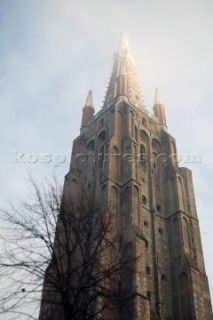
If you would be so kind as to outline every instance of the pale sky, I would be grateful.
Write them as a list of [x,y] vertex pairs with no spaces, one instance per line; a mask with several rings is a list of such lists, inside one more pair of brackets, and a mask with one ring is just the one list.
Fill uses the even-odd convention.
[[[1,144],[0,189],[1,206],[5,205],[7,199],[25,196],[27,189],[26,178],[29,171],[36,177],[49,176],[53,171],[62,179],[68,171],[72,141],[79,133],[82,111],[88,91],[92,88],[96,112],[100,110],[111,71],[113,52],[117,50],[122,30],[129,34],[129,44],[135,56],[136,67],[147,109],[152,110],[155,87],[159,87],[165,104],[169,132],[176,138],[178,153],[182,156],[191,153],[198,153],[202,158],[201,163],[189,164],[181,162],[180,166],[186,166],[192,169],[198,214],[200,224],[205,261],[210,287],[213,294],[213,258],[212,254],[213,232],[213,168],[212,164],[213,152],[212,146],[213,100],[212,84],[213,80],[213,0],[151,0],[147,1],[135,0],[33,0],[0,0],[0,106],[1,110],[0,125]],[[62,154],[66,156],[66,162],[56,167],[55,157],[51,164],[27,163],[31,159],[26,155],[34,153],[34,160],[42,154]],[[16,152],[25,154],[20,160],[16,159]],[[14,163],[16,160],[26,163]]]

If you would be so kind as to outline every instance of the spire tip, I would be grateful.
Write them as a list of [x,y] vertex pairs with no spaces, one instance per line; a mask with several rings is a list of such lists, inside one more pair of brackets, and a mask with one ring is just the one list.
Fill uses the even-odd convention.
[[122,32],[121,39],[120,48],[120,52],[124,50],[129,50],[128,37],[128,36],[127,32]]

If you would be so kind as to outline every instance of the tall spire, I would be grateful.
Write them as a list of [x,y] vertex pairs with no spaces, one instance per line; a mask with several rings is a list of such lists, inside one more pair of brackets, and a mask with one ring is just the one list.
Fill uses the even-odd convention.
[[114,60],[112,72],[103,107],[105,108],[112,100],[120,95],[124,95],[130,98],[136,102],[139,107],[144,107],[144,103],[140,88],[138,82],[135,67],[133,54],[131,52],[128,44],[127,33],[123,31],[121,38],[120,46],[114,56]]
[[159,123],[165,126],[166,126],[166,121],[164,105],[160,92],[159,88],[156,88],[155,91],[154,108],[153,106],[154,115],[158,118]]

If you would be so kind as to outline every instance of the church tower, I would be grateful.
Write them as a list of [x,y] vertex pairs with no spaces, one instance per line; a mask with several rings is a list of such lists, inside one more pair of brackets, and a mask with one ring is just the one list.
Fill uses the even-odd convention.
[[[156,89],[152,113],[146,109],[137,78],[133,55],[129,47],[126,32],[122,36],[120,47],[114,56],[114,62],[111,76],[102,109],[94,115],[92,92],[89,92],[83,111],[81,133],[74,141],[70,169],[65,179],[65,191],[75,189],[82,183],[91,191],[95,200],[104,199],[113,204],[117,226],[125,239],[131,242],[131,250],[137,258],[134,271],[128,275],[128,279],[123,279],[123,287],[128,283],[134,295],[134,304],[131,309],[124,311],[119,318],[114,319],[127,320],[171,319],[178,320],[213,320],[207,276],[205,270],[198,219],[196,209],[191,170],[178,166],[175,138],[168,133],[164,105],[159,89]],[[82,162],[78,155],[94,154]]]

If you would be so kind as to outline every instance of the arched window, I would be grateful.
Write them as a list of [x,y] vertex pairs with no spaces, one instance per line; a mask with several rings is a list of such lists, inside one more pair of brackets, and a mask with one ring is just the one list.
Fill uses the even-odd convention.
[[135,140],[138,141],[138,129],[136,125],[135,128]]
[[146,274],[149,275],[151,274],[151,270],[149,266],[146,266]]
[[163,230],[164,229],[160,228],[158,230],[160,234],[163,234]]
[[164,274],[162,274],[161,277],[162,281],[167,282],[167,276]]
[[73,184],[76,185],[78,184],[78,181],[77,180],[73,178],[72,181]]
[[89,151],[94,151],[95,147],[95,140],[91,140],[87,145],[88,152]]
[[171,141],[171,147],[170,145],[171,151],[171,155],[170,156],[173,163],[176,163],[177,161],[177,156],[176,149],[174,141]]
[[102,131],[98,136],[98,142],[101,143],[105,141],[106,137],[106,131]]
[[178,186],[179,200],[179,204],[180,210],[184,211],[184,196],[183,183],[182,179],[179,175],[178,177]]
[[150,154],[149,153],[150,149],[150,145],[149,138],[146,132],[142,130],[140,132],[140,138],[141,142],[140,149],[141,160],[141,164],[144,163],[146,163],[149,158]]
[[147,160],[147,155],[146,148],[142,143],[140,146],[140,163],[141,165],[145,164]]
[[183,234],[184,244],[184,248],[186,252],[190,253],[191,249],[190,241],[190,237],[188,223],[187,219],[184,216],[182,219],[182,226]]
[[147,127],[147,123],[145,118],[142,118],[142,125],[145,127]]
[[151,292],[149,291],[147,291],[147,297],[150,302],[151,300]]
[[102,168],[103,167],[104,157],[104,147],[103,145],[100,149],[99,153],[98,157],[99,155],[99,168]]
[[143,194],[142,199],[142,204],[145,205],[147,204],[147,200],[145,196]]
[[158,203],[156,207],[156,208],[158,212],[161,212],[161,207]]

